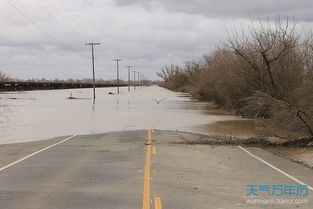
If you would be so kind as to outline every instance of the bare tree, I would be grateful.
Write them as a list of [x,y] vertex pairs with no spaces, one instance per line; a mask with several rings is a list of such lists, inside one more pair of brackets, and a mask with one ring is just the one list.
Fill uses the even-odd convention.
[[292,23],[287,19],[284,23],[278,18],[273,22],[267,22],[265,23],[260,21],[257,25],[252,22],[247,33],[243,31],[241,36],[239,37],[237,32],[231,37],[227,46],[231,50],[232,50],[246,62],[250,65],[251,69],[254,70],[258,77],[262,90],[276,96],[280,96],[280,92],[278,80],[279,72],[277,73],[279,67],[285,68],[276,64],[282,60],[286,60],[287,54],[293,54],[293,52],[298,45],[299,36],[296,32],[296,24]]
[[10,77],[0,71],[0,81],[6,81],[10,80]]
[[288,134],[288,140],[305,138],[308,143],[313,141],[313,34],[297,33],[296,24],[288,19],[283,21],[279,17],[275,21],[259,22],[255,24],[251,21],[251,26],[239,35],[236,31],[225,45],[205,57],[203,62],[187,63],[182,67],[171,65],[164,67],[158,75],[164,79],[166,87],[173,90],[183,90],[202,100],[208,100],[227,109],[234,109],[242,115],[259,119],[274,127],[274,131],[282,131]]
[[[289,131],[295,131],[299,133],[301,132],[313,140],[313,108],[312,106],[313,98],[311,95],[310,101],[307,101],[307,97],[304,105],[296,103],[295,104],[289,103],[283,100],[277,99],[273,97],[268,94],[261,92],[255,92],[253,95],[243,100],[247,103],[244,108],[248,111],[255,114],[257,116],[262,109],[265,108],[271,112],[271,121],[275,122],[277,128],[283,128]],[[307,103],[310,102],[309,107]]]

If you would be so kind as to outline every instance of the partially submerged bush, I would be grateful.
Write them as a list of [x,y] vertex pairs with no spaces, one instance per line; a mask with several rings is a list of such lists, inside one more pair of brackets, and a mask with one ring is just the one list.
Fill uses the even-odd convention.
[[291,133],[295,133],[292,137],[302,136],[306,136],[313,137],[313,107],[312,105],[313,99],[312,95],[305,99],[301,98],[297,99],[298,95],[295,95],[294,98],[289,101],[278,99],[271,96],[263,92],[255,92],[253,95],[243,100],[246,103],[243,109],[251,115],[255,115],[255,117],[259,117],[260,112],[265,109],[270,116],[272,125],[274,123],[275,127],[283,129],[287,129]]
[[296,31],[296,25],[289,22],[289,20],[283,23],[279,18],[275,22],[254,24],[246,31],[239,36],[236,32],[224,46],[208,55],[200,62],[187,63],[183,66],[172,65],[164,67],[158,75],[163,78],[165,87],[176,91],[181,91],[188,92],[199,99],[211,101],[218,105],[228,109],[235,109],[240,114],[251,117],[270,119],[269,122],[279,128],[283,128],[288,131],[302,133],[297,135],[313,138],[313,41],[312,35],[299,35]]

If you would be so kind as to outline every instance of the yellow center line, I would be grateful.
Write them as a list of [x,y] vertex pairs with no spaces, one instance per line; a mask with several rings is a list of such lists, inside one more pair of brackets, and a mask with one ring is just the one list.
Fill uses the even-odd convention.
[[144,182],[143,199],[143,209],[150,209],[150,176],[151,158],[151,143],[152,139],[151,134],[151,130],[148,130],[148,134],[146,146],[146,159],[144,175]]
[[152,130],[148,130],[147,142],[146,145],[151,145],[152,141]]
[[154,209],[162,209],[161,198],[159,197],[155,197],[154,200],[155,205]]
[[[150,187],[151,159],[151,150],[153,154],[156,154],[157,150],[156,149],[156,145],[152,146],[152,130],[148,130],[147,136],[146,147],[146,160],[144,174],[144,183],[143,198],[143,202],[142,209],[150,209]],[[154,204],[154,209],[162,209],[161,198],[159,197],[155,197],[154,200],[155,206]]]

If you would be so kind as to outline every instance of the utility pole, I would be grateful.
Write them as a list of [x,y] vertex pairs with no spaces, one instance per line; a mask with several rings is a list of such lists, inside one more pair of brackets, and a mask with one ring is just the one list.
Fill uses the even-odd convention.
[[96,96],[95,95],[95,72],[94,57],[94,46],[96,45],[100,45],[100,43],[96,43],[93,42],[89,43],[84,44],[90,46],[91,46],[92,50],[92,63],[93,79],[93,100],[95,101]]
[[117,92],[119,95],[119,61],[122,61],[122,59],[117,59],[119,58],[115,59],[112,61],[116,61],[117,65]]
[[142,74],[141,77],[141,88],[143,88],[144,84],[144,74]]
[[133,73],[133,79],[134,91],[136,88],[136,71],[132,71]]
[[140,72],[138,72],[138,90],[140,87]]
[[130,91],[130,76],[131,68],[134,66],[126,66],[127,69],[128,67],[128,91]]

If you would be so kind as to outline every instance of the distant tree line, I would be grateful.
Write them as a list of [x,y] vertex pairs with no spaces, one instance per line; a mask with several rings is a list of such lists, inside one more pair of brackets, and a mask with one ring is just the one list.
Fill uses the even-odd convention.
[[[278,18],[273,22],[267,22],[251,23],[248,29],[239,33],[235,31],[229,35],[229,39],[213,52],[205,56],[199,61],[186,63],[182,66],[174,65],[164,66],[158,74],[164,81],[162,85],[167,88],[176,91],[187,92],[201,100],[211,101],[223,108],[235,111],[242,116],[261,119],[266,122],[267,126],[286,131],[283,137],[292,140],[298,138],[313,140],[313,34],[297,33],[296,24],[288,20],[282,21]],[[273,131],[273,135],[279,135]]]
[[[16,78],[14,79],[4,73],[0,71],[0,82],[12,81],[21,82],[29,82],[48,83],[93,83],[93,80],[88,78],[80,79],[71,79],[73,78],[65,79],[47,79],[43,78],[39,79],[18,79]],[[117,81],[116,80],[112,80],[96,79],[96,83],[100,84],[117,83]],[[121,85],[122,84],[126,84],[127,82],[120,80]]]
[[[43,82],[48,83],[46,82],[57,83],[93,83],[93,80],[88,78],[80,79],[71,79],[73,78],[65,79],[47,79],[43,78],[41,79],[28,79],[20,80],[22,79],[17,79],[17,81],[32,82]],[[96,79],[96,83],[100,84],[115,83],[116,83],[116,80],[112,80]],[[120,79],[121,84],[125,84],[125,81],[121,80]]]
[[9,76],[4,73],[0,71],[0,82],[3,81],[8,81],[12,79],[9,77]]
[[[93,80],[89,78],[79,79],[71,79],[73,78],[65,79],[44,79],[46,78],[38,79],[22,79],[14,78],[14,79],[4,73],[0,71],[0,82],[10,82],[35,83],[41,83],[64,84],[92,84]],[[140,84],[139,84],[137,80],[136,81],[136,82],[131,81],[130,85],[144,85],[146,86],[153,85],[157,85],[161,82],[159,81],[153,81],[145,79],[140,82]],[[117,80],[115,79],[112,80],[96,79],[96,84],[101,85],[106,85],[108,86],[113,85],[117,85]],[[119,80],[119,84],[122,86],[128,85],[128,81],[123,80]],[[73,85],[76,86],[78,85]]]

